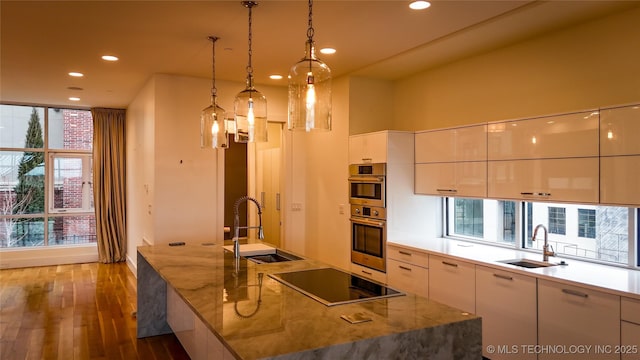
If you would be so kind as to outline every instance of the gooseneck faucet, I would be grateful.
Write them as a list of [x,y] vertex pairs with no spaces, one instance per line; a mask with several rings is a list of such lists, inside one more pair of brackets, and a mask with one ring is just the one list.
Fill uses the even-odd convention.
[[[239,233],[239,229],[258,229],[258,238],[263,241],[264,235],[262,224],[262,208],[258,201],[254,197],[244,196],[236,200],[234,207],[234,235],[233,239],[234,243],[234,256],[237,260],[240,256]],[[244,201],[249,201],[254,202],[258,210],[259,226],[251,226],[239,227],[239,205]]]
[[544,231],[544,235],[543,256],[543,261],[546,261],[545,262],[549,260],[549,256],[555,256],[555,252],[553,250],[549,250],[550,245],[548,243],[548,233],[547,228],[542,224],[540,224],[535,227],[532,238],[532,241],[535,241],[539,228],[542,228]]

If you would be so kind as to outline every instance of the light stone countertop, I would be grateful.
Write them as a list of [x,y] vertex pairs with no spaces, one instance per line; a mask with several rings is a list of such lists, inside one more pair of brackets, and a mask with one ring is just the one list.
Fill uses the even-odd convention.
[[[173,247],[166,245],[138,247],[138,253],[163,280],[176,291],[205,324],[238,359],[276,358],[281,359],[324,359],[339,358],[406,359],[427,357],[437,359],[481,359],[481,325],[479,317],[412,294],[388,298],[328,307],[267,276],[268,273],[326,267],[330,266],[313,260],[294,261],[269,264],[256,264],[241,257],[239,271],[236,276],[233,255],[218,245],[209,246],[189,244]],[[372,317],[372,321],[358,324],[350,324],[339,316],[360,312]],[[264,272],[262,289],[258,289],[258,275]],[[148,320],[138,318],[139,324]]]
[[517,259],[521,258],[542,261],[542,254],[470,242],[444,238],[429,239],[408,241],[389,241],[387,245],[395,245],[409,249],[421,250],[431,254],[454,258],[472,263],[497,269],[520,273],[538,278],[551,280],[570,285],[580,286],[617,295],[640,299],[640,270],[604,265],[560,257],[550,257],[549,262],[556,264],[563,260],[568,264],[547,267],[533,268],[526,268],[499,262],[499,260]]

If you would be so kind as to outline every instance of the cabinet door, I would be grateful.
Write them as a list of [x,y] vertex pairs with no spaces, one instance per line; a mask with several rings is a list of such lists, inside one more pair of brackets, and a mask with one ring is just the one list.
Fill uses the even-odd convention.
[[415,193],[429,195],[452,196],[456,196],[457,194],[455,174],[455,163],[431,163],[427,164],[415,164]]
[[467,127],[419,132],[415,134],[415,162],[420,163],[443,162],[469,161],[485,161],[487,156],[486,137],[487,125],[476,125]]
[[456,160],[455,153],[455,129],[446,129],[442,130],[419,132],[415,134],[415,162],[418,163],[445,162],[452,162]]
[[532,201],[561,201],[587,203],[598,203],[599,197],[599,174],[598,157],[591,158],[557,159],[531,160],[497,161],[488,161],[488,196],[492,198],[515,199],[522,199]]
[[[482,334],[484,355],[494,360],[503,359],[536,359],[536,354],[532,352],[528,353],[522,351],[522,345],[535,345],[537,341],[537,287],[535,278],[485,267],[476,266],[476,314],[482,317]],[[506,346],[505,351],[487,352],[487,345]]]
[[429,260],[429,297],[431,299],[468,312],[475,313],[475,268],[473,264],[442,257],[430,255]]
[[185,350],[191,358],[197,359],[198,352],[196,338],[196,327],[194,319],[195,317],[192,311],[184,301],[171,286],[167,286],[167,290],[166,294],[167,298],[167,321],[172,330]]
[[488,131],[488,160],[494,160],[581,157],[598,156],[599,121],[597,112],[583,112],[579,113],[489,124]]
[[635,105],[617,108],[600,110],[600,156],[623,155],[640,155],[640,142],[637,137],[640,132],[640,105]]
[[472,197],[486,197],[487,189],[486,185],[487,163],[483,161],[481,162],[434,163],[415,165],[415,193],[419,194],[449,196]]
[[371,163],[387,163],[387,132],[376,132],[374,133],[363,134],[350,136],[349,141],[349,160],[350,164]]
[[[571,345],[585,346],[592,345],[592,350],[588,355],[588,359],[620,359],[620,354],[613,351],[598,353],[594,350],[596,346],[609,346],[613,348],[620,344],[620,297],[601,292],[539,279],[538,284],[538,340],[540,345],[565,345],[567,348]],[[552,359],[567,359],[566,354],[539,354],[539,360]]]
[[428,269],[415,265],[391,259],[387,259],[387,275],[388,285],[393,288],[412,293],[424,297],[428,297]]
[[640,356],[640,324],[630,323],[632,322],[621,321],[621,360],[637,360]]
[[487,161],[474,161],[472,162],[459,162],[455,164],[455,187],[458,193],[454,196],[471,197],[486,197],[487,193]]
[[640,206],[640,193],[639,189],[640,169],[640,155],[635,156],[622,156],[600,157],[600,202],[604,204],[632,205],[636,206]]

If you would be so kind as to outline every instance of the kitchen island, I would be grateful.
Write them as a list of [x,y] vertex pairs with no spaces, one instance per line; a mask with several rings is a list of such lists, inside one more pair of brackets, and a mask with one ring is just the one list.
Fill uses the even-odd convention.
[[[257,264],[242,257],[237,264],[232,254],[218,245],[187,245],[181,246],[143,246],[138,248],[137,279],[138,288],[137,333],[139,338],[175,332],[192,358],[283,359],[481,359],[481,321],[479,317],[412,294],[332,306],[327,306],[272,278],[269,274],[309,269],[327,268],[327,265],[313,260],[303,260],[264,264]],[[371,320],[354,324],[344,320],[341,316],[359,314]]]

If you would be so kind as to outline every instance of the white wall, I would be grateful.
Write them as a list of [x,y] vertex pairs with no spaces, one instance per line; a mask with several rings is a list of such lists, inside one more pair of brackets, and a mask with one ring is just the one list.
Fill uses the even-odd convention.
[[[130,267],[136,268],[136,248],[146,242],[153,245],[164,244],[174,241],[199,244],[212,242],[217,243],[223,239],[224,150],[200,149],[200,111],[209,105],[211,80],[207,79],[158,74],[153,76],[141,90],[128,108],[127,119],[127,190],[128,194],[127,215],[127,256]],[[287,113],[286,88],[270,86],[258,87],[267,96],[269,120],[284,121]],[[241,82],[216,81],[219,105],[232,117],[234,96],[245,88]]]
[[[349,100],[349,78],[333,79],[332,98],[332,132],[289,132],[285,133],[286,151],[285,210],[285,247],[291,250],[343,269],[348,269],[350,264],[350,242],[349,219],[350,214],[347,188],[348,167]],[[292,211],[292,204],[300,204],[300,211]],[[341,215],[339,209],[342,204],[344,210]]]
[[542,36],[488,53],[472,57],[418,74],[396,82],[394,94],[395,106],[393,128],[399,130],[423,130],[493,121],[592,109],[602,106],[632,103],[640,100],[640,45],[640,6],[633,9]]

